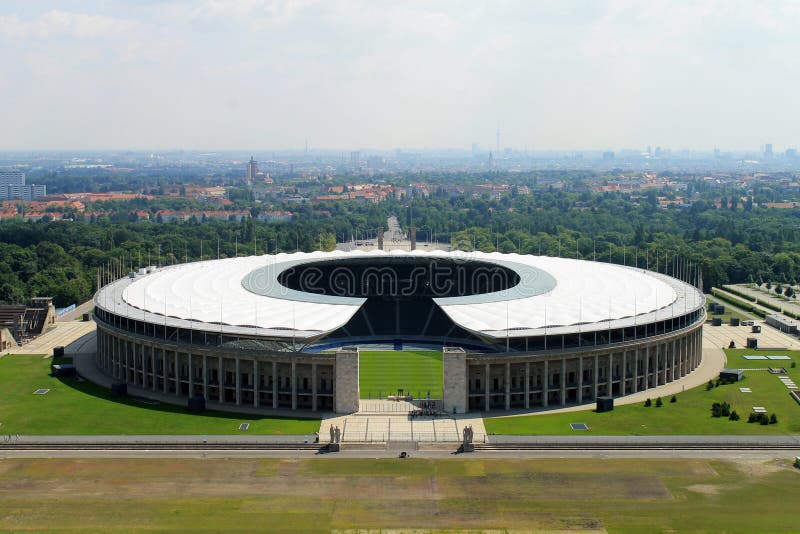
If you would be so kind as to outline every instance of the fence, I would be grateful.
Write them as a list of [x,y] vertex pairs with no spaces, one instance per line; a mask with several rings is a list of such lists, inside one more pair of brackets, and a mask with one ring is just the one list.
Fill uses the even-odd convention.
[[56,308],[55,311],[57,317],[61,317],[71,311],[75,310],[76,308],[76,303],[71,305],[64,308]]

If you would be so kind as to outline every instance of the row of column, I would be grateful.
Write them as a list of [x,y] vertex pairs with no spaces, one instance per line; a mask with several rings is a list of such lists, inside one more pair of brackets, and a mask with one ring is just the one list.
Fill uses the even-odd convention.
[[[333,376],[334,365],[273,359],[267,360],[234,356],[195,354],[168,349],[153,343],[142,342],[113,334],[97,328],[97,366],[116,380],[158,393],[189,397],[200,394],[210,401],[216,389],[216,401],[239,405],[251,405],[255,408],[332,410],[335,387]],[[262,405],[262,395],[268,403]]]
[[527,361],[494,361],[469,365],[468,376],[469,404],[471,408],[484,410],[520,408],[529,409],[534,406],[548,407],[554,402],[561,406],[595,400],[600,396],[622,396],[665,384],[681,378],[696,368],[702,360],[702,330],[698,328],[684,335],[665,341],[643,345],[607,354],[599,353],[579,356],[569,355],[540,358],[533,357]]

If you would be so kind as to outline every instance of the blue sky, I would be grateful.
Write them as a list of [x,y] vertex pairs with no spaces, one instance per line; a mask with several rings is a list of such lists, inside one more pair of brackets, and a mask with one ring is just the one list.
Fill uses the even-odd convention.
[[771,141],[777,150],[800,144],[800,31],[800,2],[676,1],[427,1],[331,0],[65,1],[2,1],[0,7],[0,106],[5,125],[0,134],[0,149],[152,149],[301,148],[307,139],[311,147],[336,149],[494,146],[496,127],[501,126],[501,145],[521,149],[613,149],[651,146],[698,149],[752,149]]

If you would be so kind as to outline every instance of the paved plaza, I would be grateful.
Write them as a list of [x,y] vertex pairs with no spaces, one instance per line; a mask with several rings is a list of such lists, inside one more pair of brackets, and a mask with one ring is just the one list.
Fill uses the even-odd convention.
[[361,399],[358,413],[344,416],[332,415],[322,419],[319,433],[321,442],[326,443],[330,438],[330,430],[331,426],[340,428],[340,440],[342,444],[367,443],[401,443],[420,442],[461,443],[462,433],[465,426],[472,426],[474,438],[473,442],[483,442],[486,434],[482,418],[473,414],[434,417],[424,416],[412,417],[408,414],[418,408],[411,402],[369,399]]

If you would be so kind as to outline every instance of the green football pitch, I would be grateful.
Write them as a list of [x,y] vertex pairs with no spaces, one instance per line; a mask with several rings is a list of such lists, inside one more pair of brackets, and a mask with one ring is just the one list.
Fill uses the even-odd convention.
[[403,389],[405,393],[410,394],[415,397],[424,398],[430,392],[431,398],[441,398],[442,392],[442,353],[437,351],[366,351],[360,353],[359,371],[360,375],[360,393],[362,398],[376,398],[398,393],[398,389]]

